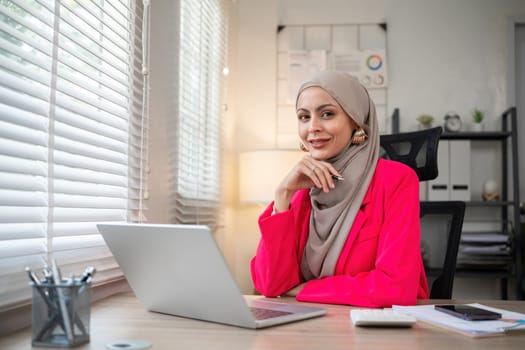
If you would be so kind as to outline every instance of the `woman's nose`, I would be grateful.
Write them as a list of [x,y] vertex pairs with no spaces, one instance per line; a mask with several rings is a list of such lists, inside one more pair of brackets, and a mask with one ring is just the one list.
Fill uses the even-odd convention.
[[320,118],[313,116],[312,118],[311,116],[309,130],[312,131],[319,131],[321,128]]

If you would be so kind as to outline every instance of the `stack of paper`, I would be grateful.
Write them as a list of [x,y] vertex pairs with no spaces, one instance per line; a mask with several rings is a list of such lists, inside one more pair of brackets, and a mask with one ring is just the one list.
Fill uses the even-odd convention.
[[511,260],[511,249],[509,241],[510,238],[508,234],[495,232],[481,232],[462,232],[457,263],[459,267],[465,267],[472,268],[478,266],[483,268],[492,267],[501,269],[508,267]]
[[473,337],[480,337],[498,335],[502,335],[506,333],[518,331],[525,331],[525,314],[510,311],[486,306],[476,303],[467,305],[501,313],[502,317],[500,320],[488,321],[469,321],[435,310],[433,305],[403,306],[394,305],[392,308],[397,311],[405,314],[413,316],[422,321]]

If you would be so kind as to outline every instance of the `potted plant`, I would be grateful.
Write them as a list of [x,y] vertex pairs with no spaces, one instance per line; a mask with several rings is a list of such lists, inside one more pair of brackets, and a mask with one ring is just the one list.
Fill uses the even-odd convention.
[[432,127],[432,125],[434,118],[433,116],[426,114],[421,114],[416,118],[419,123],[419,128],[422,129],[426,129]]
[[483,124],[482,124],[484,117],[484,112],[479,109],[475,108],[473,112],[472,111],[473,122],[474,120],[473,129],[476,131],[482,131],[483,129]]

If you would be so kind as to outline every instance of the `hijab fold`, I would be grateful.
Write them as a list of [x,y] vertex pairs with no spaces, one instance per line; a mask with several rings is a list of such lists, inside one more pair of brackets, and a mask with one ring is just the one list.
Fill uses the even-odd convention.
[[302,91],[310,87],[320,87],[333,97],[352,120],[369,135],[366,141],[358,145],[353,145],[348,139],[348,145],[341,153],[326,161],[332,164],[344,177],[344,181],[336,182],[336,188],[326,193],[317,188],[312,188],[310,192],[312,208],[309,227],[309,234],[301,263],[301,273],[306,280],[334,275],[336,264],[375,171],[379,152],[379,132],[375,107],[366,89],[352,76],[344,72],[322,71],[300,87],[297,97],[299,97]]

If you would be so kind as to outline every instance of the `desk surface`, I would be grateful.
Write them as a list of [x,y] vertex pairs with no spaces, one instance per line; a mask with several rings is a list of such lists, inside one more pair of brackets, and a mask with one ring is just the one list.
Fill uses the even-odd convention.
[[[91,313],[91,342],[75,349],[105,349],[107,343],[117,340],[128,339],[145,339],[153,343],[152,349],[279,349],[382,349],[394,350],[421,349],[429,350],[436,349],[507,349],[523,349],[525,342],[525,335],[509,335],[477,339],[450,332],[418,321],[413,328],[400,329],[388,328],[361,328],[353,326],[349,317],[350,306],[320,305],[328,309],[327,316],[278,326],[260,330],[252,330],[171,316],[146,311],[132,293],[123,293],[108,298],[94,304]],[[30,338],[30,329],[28,329],[0,339],[0,349],[31,349]],[[525,301],[477,301],[483,304],[519,312],[525,313]],[[285,302],[296,303],[294,298],[282,298]],[[438,303],[436,299],[421,303]],[[473,302],[457,300],[453,302]]]

